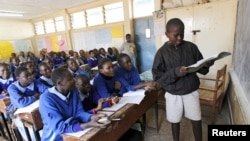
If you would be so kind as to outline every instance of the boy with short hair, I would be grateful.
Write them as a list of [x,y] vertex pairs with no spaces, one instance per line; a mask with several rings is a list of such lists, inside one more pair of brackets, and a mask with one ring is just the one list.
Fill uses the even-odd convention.
[[90,84],[90,80],[84,75],[79,75],[75,78],[76,80],[76,86],[79,92],[80,98],[81,99],[84,110],[89,112],[90,113],[96,114],[99,111],[103,109],[101,108],[108,107],[109,107],[115,104],[115,101],[111,98],[102,98],[97,92],[94,87]]
[[118,64],[115,68],[115,73],[118,77],[122,85],[122,87],[124,87],[126,91],[135,91],[135,90],[143,88],[146,89],[153,88],[150,86],[154,86],[154,84],[156,82],[150,81],[146,82],[142,82],[141,80],[138,72],[133,65],[129,56],[130,55],[128,55],[124,53],[120,53],[118,56]]
[[[34,79],[33,78],[33,77],[29,72],[27,68],[23,67],[19,67],[15,70],[15,74],[17,81],[16,81],[9,86],[7,90],[9,94],[11,102],[11,103],[8,108],[8,112],[11,116],[15,110],[15,109],[20,108],[26,107],[34,102],[38,99],[39,99],[41,93],[45,91],[47,88],[46,86]],[[23,125],[19,118],[13,118],[12,120],[18,128],[19,131],[24,139],[27,140],[27,139]],[[35,139],[34,134],[31,134],[31,138],[34,139]]]
[[[166,31],[165,33],[169,40],[158,50],[155,56],[152,71],[154,80],[160,83],[166,92],[165,94],[166,102],[167,120],[171,123],[173,140],[175,141],[179,141],[180,123],[184,112],[184,116],[191,120],[195,141],[201,141],[202,139],[201,113],[198,91],[197,90],[199,87],[200,82],[196,72],[192,73],[187,73],[187,66],[194,64],[200,60],[204,58],[196,45],[190,42],[183,40],[184,36],[184,24],[179,18],[174,18],[169,20],[166,26]],[[204,67],[199,70],[198,69],[198,73],[207,74],[209,70],[209,68],[214,62],[210,62]]]
[[83,70],[79,68],[79,66],[74,59],[71,58],[67,60],[67,62],[68,70],[72,73],[73,77],[77,77],[76,76],[81,74],[83,75],[85,75],[90,79],[91,79],[91,75],[86,71]]
[[39,79],[38,77],[38,81],[39,81],[48,87],[52,87],[53,85],[53,83],[51,79],[51,73],[52,71],[50,67],[47,63],[43,62],[39,64],[39,70],[41,75]]
[[101,117],[107,116],[104,114],[97,114],[93,115],[86,112],[84,112],[79,96],[79,91],[75,87],[75,81],[68,69],[62,68],[58,68],[53,71],[51,76],[54,86],[55,87],[50,88],[42,94],[40,98],[39,109],[43,122],[44,127],[43,128],[43,132],[41,140],[44,141],[52,141],[50,140],[63,141],[61,134],[68,133],[77,132],[86,129],[90,127],[96,127],[103,128],[107,125],[97,123],[97,120]]

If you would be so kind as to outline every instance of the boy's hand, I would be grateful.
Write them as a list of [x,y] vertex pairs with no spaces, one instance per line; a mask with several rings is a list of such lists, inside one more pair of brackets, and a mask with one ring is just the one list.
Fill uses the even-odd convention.
[[33,96],[37,99],[35,100],[39,99],[40,95],[41,94],[37,93]]
[[175,70],[176,75],[179,77],[185,76],[187,73],[187,67],[183,66],[179,67],[178,66]]
[[115,81],[115,90],[119,90],[121,86],[121,83],[119,81]]
[[114,97],[110,97],[111,101],[113,105],[118,103],[120,99],[120,97],[116,96],[112,96]]
[[106,100],[103,98],[101,98],[98,100],[98,104],[96,109],[95,107],[95,111],[98,111],[102,109],[102,105]]

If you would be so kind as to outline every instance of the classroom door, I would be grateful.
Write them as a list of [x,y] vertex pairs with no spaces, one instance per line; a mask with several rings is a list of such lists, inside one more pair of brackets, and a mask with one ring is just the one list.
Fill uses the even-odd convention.
[[[156,51],[155,42],[154,32],[153,23],[153,18],[151,17],[147,17],[149,18],[145,18],[135,19],[134,22],[135,40],[136,48],[137,46],[138,62],[138,68],[139,73],[152,69],[153,62]],[[150,37],[146,38],[146,29],[150,29]]]

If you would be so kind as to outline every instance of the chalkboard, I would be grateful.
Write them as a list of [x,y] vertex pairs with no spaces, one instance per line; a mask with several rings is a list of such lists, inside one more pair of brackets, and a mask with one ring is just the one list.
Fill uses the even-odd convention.
[[233,69],[237,76],[243,89],[246,94],[249,93],[250,89],[250,18],[249,20],[250,14],[250,5],[249,1],[243,1],[239,2],[239,3],[237,19],[236,32],[235,39],[235,43],[233,55]]

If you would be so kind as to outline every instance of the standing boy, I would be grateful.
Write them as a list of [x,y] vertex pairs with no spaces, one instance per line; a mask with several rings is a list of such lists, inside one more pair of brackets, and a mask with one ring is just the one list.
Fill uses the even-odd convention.
[[[202,139],[201,113],[198,91],[197,90],[199,87],[200,82],[196,72],[192,73],[187,73],[187,66],[194,64],[200,60],[204,58],[196,45],[190,42],[183,40],[184,36],[184,23],[178,18],[173,19],[169,20],[166,26],[166,30],[165,34],[169,39],[157,52],[155,56],[152,70],[153,76],[155,81],[159,82],[166,92],[165,94],[166,102],[167,120],[171,123],[172,129],[173,141],[179,141],[180,123],[183,113],[186,118],[190,119],[192,124],[195,141],[201,141]],[[212,62],[199,70],[198,69],[198,73],[207,74],[209,70],[209,67],[214,63]]]
[[137,66],[137,53],[135,44],[132,42],[131,38],[131,34],[126,34],[126,42],[123,43],[119,50],[120,53],[125,53],[129,55],[131,59],[133,65],[138,71]]
[[53,71],[51,76],[54,86],[55,87],[50,88],[41,95],[39,103],[39,110],[42,118],[43,124],[43,132],[41,140],[44,141],[63,141],[61,134],[68,133],[77,132],[86,129],[90,127],[105,127],[105,124],[98,124],[96,121],[101,117],[106,116],[103,114],[97,114],[93,115],[86,112],[84,112],[79,96],[79,91],[75,87],[75,81],[72,75],[68,69],[62,68],[58,68]]

